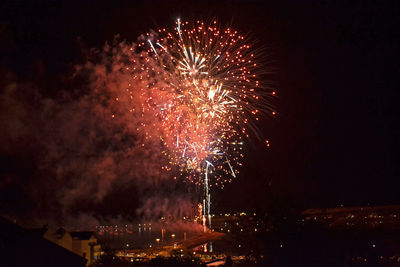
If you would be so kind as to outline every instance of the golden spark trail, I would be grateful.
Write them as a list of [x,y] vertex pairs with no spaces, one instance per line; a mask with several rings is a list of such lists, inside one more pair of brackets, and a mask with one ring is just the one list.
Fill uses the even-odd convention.
[[[175,167],[191,181],[199,185],[204,184],[203,216],[208,217],[209,227],[211,223],[210,210],[210,186],[217,185],[223,187],[224,183],[236,177],[243,157],[243,141],[250,136],[250,132],[256,130],[255,123],[263,114],[275,114],[267,100],[275,92],[261,85],[258,76],[260,68],[257,62],[256,53],[246,38],[235,30],[230,28],[220,28],[215,21],[207,24],[201,21],[191,23],[177,19],[174,31],[160,29],[155,33],[148,33],[145,40],[137,46],[145,48],[137,72],[132,75],[135,81],[144,85],[141,89],[141,97],[145,99],[141,112],[148,112],[154,115],[153,127],[157,127],[170,166],[164,167],[168,171]],[[151,137],[151,134],[144,124],[143,129]]]

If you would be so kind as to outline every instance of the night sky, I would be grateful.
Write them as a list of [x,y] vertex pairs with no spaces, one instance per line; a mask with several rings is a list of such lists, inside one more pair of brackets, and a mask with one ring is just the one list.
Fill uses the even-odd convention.
[[[52,98],[75,86],[84,87],[83,83],[69,81],[74,65],[83,63],[82,49],[102,47],[106,41],[111,42],[117,33],[122,40],[135,41],[140,34],[163,25],[170,27],[178,16],[184,19],[202,19],[215,18],[224,23],[229,23],[242,32],[249,33],[257,46],[263,48],[266,66],[276,73],[269,78],[276,84],[278,94],[274,102],[278,115],[274,118],[264,118],[259,126],[264,135],[272,144],[268,150],[264,143],[255,140],[247,145],[243,169],[238,179],[221,190],[213,192],[213,208],[217,211],[248,209],[267,211],[279,207],[283,210],[339,206],[400,204],[400,192],[398,155],[400,127],[398,123],[400,66],[399,61],[399,6],[396,1],[217,1],[161,1],[113,1],[113,5],[100,1],[3,1],[0,5],[0,65],[2,106],[4,102],[5,88],[13,79],[39,90],[42,96]],[[51,184],[52,175],[49,170],[48,178],[43,179],[43,170],[37,175],[37,160],[43,152],[40,147],[25,141],[14,140],[11,146],[6,136],[11,134],[1,125],[15,118],[5,109],[1,107],[0,137],[4,140],[0,144],[0,213],[34,216],[46,209],[45,214],[51,214],[58,206],[36,204],[36,196],[61,189]],[[100,204],[85,206],[86,211],[92,208],[92,213],[115,215],[134,212],[139,202],[135,187],[128,182],[115,185]],[[26,97],[34,97],[34,93],[26,91]],[[126,198],[134,198],[126,206]],[[76,207],[73,212],[80,213]]]

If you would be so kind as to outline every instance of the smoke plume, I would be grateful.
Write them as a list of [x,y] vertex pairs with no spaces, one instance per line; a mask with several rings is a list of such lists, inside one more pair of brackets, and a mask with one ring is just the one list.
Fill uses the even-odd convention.
[[[85,63],[76,66],[71,74],[64,74],[64,79],[57,79],[60,88],[42,88],[37,83],[19,78],[4,69],[0,102],[0,152],[2,164],[1,168],[0,193],[2,200],[0,210],[1,214],[28,220],[34,219],[38,222],[49,221],[78,224],[83,221],[95,223],[118,219],[132,220],[142,218],[157,220],[160,216],[180,217],[191,215],[195,198],[195,190],[181,181],[172,179],[173,173],[161,170],[166,161],[160,141],[157,137],[159,130],[151,113],[147,113],[142,110],[144,96],[137,93],[140,86],[157,82],[156,77],[146,77],[141,84],[132,82],[132,70],[135,60],[140,60],[136,45],[116,41],[110,45],[106,44],[102,50],[92,50],[85,52]],[[143,124],[149,126],[154,138],[150,138],[143,130]]]

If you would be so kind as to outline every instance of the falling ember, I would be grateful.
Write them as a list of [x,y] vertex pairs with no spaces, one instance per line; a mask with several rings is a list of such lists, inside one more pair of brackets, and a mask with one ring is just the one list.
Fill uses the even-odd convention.
[[150,132],[155,128],[160,132],[157,136],[165,148],[164,155],[168,156],[169,166],[164,166],[163,170],[177,169],[191,181],[199,185],[203,184],[205,193],[202,207],[204,220],[207,216],[210,223],[210,187],[215,184],[222,185],[238,175],[236,166],[240,166],[244,152],[243,144],[251,132],[258,134],[254,123],[263,114],[273,114],[267,99],[267,95],[275,95],[275,91],[268,90],[260,85],[258,74],[262,72],[251,43],[234,29],[218,27],[216,20],[209,24],[199,21],[193,23],[183,22],[178,18],[174,30],[159,29],[157,33],[148,33],[137,46],[130,71],[133,81],[128,90],[137,97],[131,101],[140,101],[142,116],[146,113],[152,115],[153,121],[141,125],[139,131],[144,131],[147,136],[156,135]]

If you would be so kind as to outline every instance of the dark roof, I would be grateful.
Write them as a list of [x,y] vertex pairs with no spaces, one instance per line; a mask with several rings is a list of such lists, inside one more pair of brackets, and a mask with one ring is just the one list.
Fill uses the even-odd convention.
[[58,266],[65,267],[69,266],[84,267],[86,264],[86,259],[43,238],[35,232],[25,229],[10,221],[0,216],[0,250],[3,255],[1,259],[2,266],[30,266],[34,267],[39,266],[43,267],[50,266]]
[[42,226],[44,227],[38,228],[33,228],[25,229],[25,230],[42,237],[47,231],[48,230],[48,226],[46,225]]
[[85,240],[89,240],[94,234],[94,232],[90,231],[80,231],[78,232],[71,232],[70,234],[73,239]]

